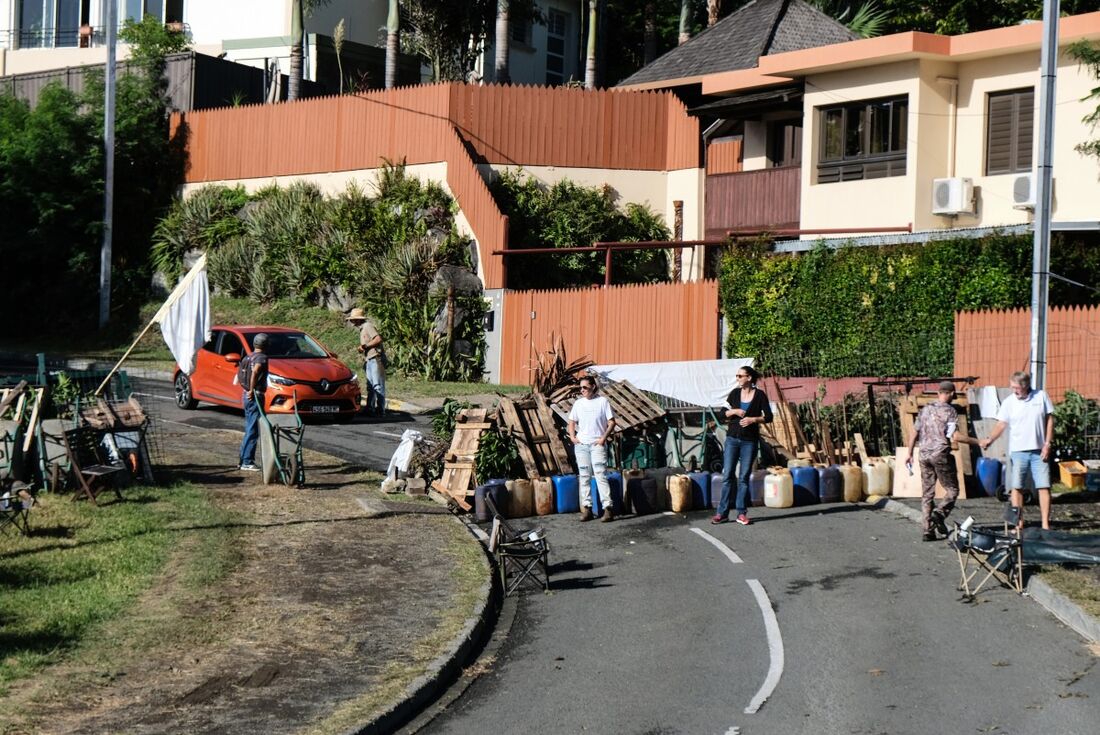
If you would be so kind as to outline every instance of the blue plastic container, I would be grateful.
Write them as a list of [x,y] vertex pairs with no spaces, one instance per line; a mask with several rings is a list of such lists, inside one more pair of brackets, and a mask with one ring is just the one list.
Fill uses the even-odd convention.
[[720,503],[723,483],[723,475],[720,473],[712,473],[710,477],[710,507],[716,509]]
[[557,513],[568,513],[580,511],[578,479],[576,475],[552,476]]
[[[612,471],[608,471],[607,474],[612,502],[612,509],[614,514],[621,515],[624,513],[622,486],[622,476],[620,472]],[[594,477],[590,479],[590,491],[592,499],[593,511],[597,516],[602,514],[603,508],[596,482]]]
[[692,489],[692,508],[699,509],[704,509],[710,507],[711,485],[711,477],[709,472],[689,472],[688,475],[691,481]]
[[818,467],[818,496],[821,503],[830,503],[841,502],[843,499],[843,477],[837,464],[826,467]]
[[794,506],[814,504],[819,503],[818,486],[818,473],[815,467],[796,467],[790,470],[794,486]]
[[976,472],[983,494],[990,497],[995,497],[997,489],[1003,484],[1003,467],[1001,461],[995,458],[985,457],[980,457],[977,461]]

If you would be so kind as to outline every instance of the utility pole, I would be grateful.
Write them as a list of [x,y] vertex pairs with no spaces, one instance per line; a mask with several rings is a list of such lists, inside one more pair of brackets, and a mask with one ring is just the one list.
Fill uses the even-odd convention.
[[1060,1],[1056,0],[1044,0],[1041,61],[1039,139],[1039,159],[1036,171],[1036,195],[1034,225],[1033,272],[1031,311],[1031,362],[1032,386],[1036,389],[1046,389],[1046,367],[1052,189],[1053,143]]
[[111,278],[114,183],[116,68],[116,40],[117,22],[116,18],[117,0],[103,0],[107,48],[105,95],[104,141],[105,151],[104,212],[99,289],[99,328],[103,330],[109,321]]

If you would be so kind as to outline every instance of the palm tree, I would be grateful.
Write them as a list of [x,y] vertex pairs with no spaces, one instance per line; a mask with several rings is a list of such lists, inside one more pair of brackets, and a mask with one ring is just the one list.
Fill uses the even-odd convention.
[[291,0],[291,32],[290,63],[287,100],[294,101],[299,98],[302,78],[303,78],[303,40],[304,18],[316,7],[327,4],[330,0]]
[[495,54],[494,77],[497,83],[506,83],[510,81],[509,65],[510,49],[510,20],[509,16],[510,0],[497,0],[497,13],[495,29]]
[[585,89],[596,89],[596,43],[597,37],[596,33],[597,21],[597,0],[588,0],[589,10],[589,16],[586,65],[585,74]]
[[651,63],[657,58],[656,50],[657,52],[656,3],[654,0],[646,0],[643,11],[644,19],[644,53],[643,57],[645,66]]
[[384,85],[386,89],[392,89],[396,83],[397,60],[400,48],[399,38],[400,10],[398,0],[389,0],[387,23],[387,31]]
[[707,24],[708,28],[714,25],[718,21],[721,9],[721,0],[707,0],[708,18]]
[[693,13],[692,0],[681,0],[681,9],[679,27],[678,44],[682,44],[690,39],[690,34],[691,20]]

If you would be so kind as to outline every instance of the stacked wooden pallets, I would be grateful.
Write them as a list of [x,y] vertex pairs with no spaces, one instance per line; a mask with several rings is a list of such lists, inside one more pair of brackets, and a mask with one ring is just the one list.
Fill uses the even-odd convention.
[[[600,388],[600,393],[609,400],[615,420],[615,432],[642,429],[664,418],[666,411],[628,381],[619,381],[606,384]],[[577,395],[570,395],[552,403],[553,411],[563,420],[567,421],[570,410],[577,399]]]
[[573,474],[573,464],[559,433],[546,398],[542,394],[536,393],[531,398],[517,401],[501,397],[498,408],[500,425],[514,437],[528,479]]
[[444,468],[441,478],[432,483],[432,487],[463,509],[468,511],[472,507],[466,499],[475,477],[475,461],[482,432],[493,426],[487,419],[487,410],[479,408],[464,409],[458,413],[450,448],[444,456]]

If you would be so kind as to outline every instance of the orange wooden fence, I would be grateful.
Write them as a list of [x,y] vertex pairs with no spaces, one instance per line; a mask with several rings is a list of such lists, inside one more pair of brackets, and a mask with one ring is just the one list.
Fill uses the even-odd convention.
[[743,167],[742,152],[742,138],[730,138],[732,139],[717,140],[710,143],[707,148],[706,166],[707,175],[741,172]]
[[613,169],[670,170],[698,167],[698,120],[687,115],[684,105],[670,93],[510,86],[447,84],[418,86],[275,105],[258,105],[191,112],[172,116],[173,134],[178,126],[187,125],[189,163],[185,178],[188,183],[286,176],[377,168],[383,159],[411,164],[447,162],[447,182],[477,239],[487,288],[503,286],[504,262],[491,251],[507,248],[507,218],[500,212],[472,158],[495,164],[545,165]]
[[[1011,372],[1030,369],[1031,309],[1001,310],[958,312],[955,317],[954,373],[959,376],[978,375],[977,385],[1007,386]],[[1052,400],[1061,401],[1066,390],[1073,390],[1087,397],[1100,398],[1100,339],[1100,307],[1054,307],[1049,310],[1048,323],[1046,389]]]
[[719,358],[718,309],[717,281],[699,282],[616,286],[585,289],[505,292],[503,303],[500,382],[508,384],[531,384],[537,354],[551,348],[551,334],[562,335],[569,360],[587,356],[601,364],[609,364],[710,359]]

